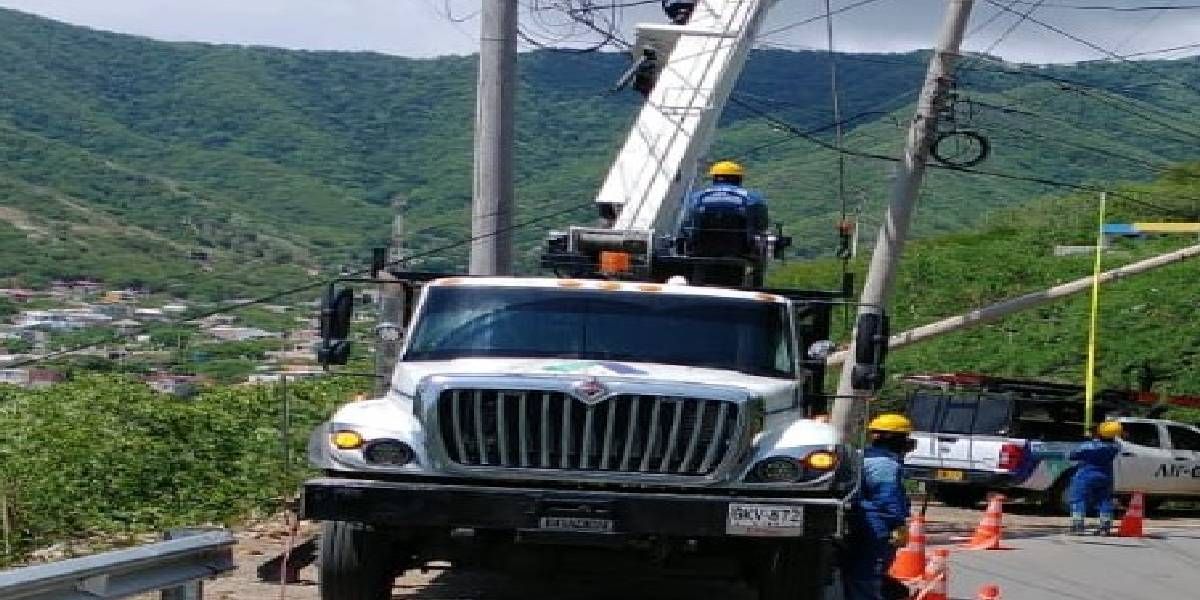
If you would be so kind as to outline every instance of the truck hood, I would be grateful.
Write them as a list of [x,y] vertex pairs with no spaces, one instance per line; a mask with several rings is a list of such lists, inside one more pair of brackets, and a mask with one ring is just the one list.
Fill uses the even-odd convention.
[[466,358],[443,361],[407,361],[398,363],[393,379],[393,388],[403,393],[411,393],[424,377],[435,375],[508,375],[576,379],[594,377],[602,381],[608,378],[629,381],[639,380],[737,387],[767,399],[769,405],[777,401],[789,400],[798,386],[797,380],[755,376],[729,370],[661,364],[618,361],[555,359]]

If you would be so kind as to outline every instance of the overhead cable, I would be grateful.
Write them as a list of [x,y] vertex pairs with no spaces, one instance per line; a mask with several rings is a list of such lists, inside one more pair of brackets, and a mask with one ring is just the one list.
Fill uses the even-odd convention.
[[[296,294],[321,288],[332,284],[342,277],[359,277],[367,274],[372,270],[368,267],[343,274],[337,278],[325,279],[276,291],[245,301],[232,303],[193,315],[167,322],[163,325],[172,326],[190,324],[221,313],[232,312],[267,303]],[[519,229],[592,206],[592,201],[548,213],[484,234],[469,237],[423,252],[385,263],[385,268],[397,266],[418,259],[440,255],[450,250],[469,245],[473,242]],[[146,327],[140,327],[131,332],[119,335],[115,334],[101,339],[52,352],[22,361],[17,361],[8,365],[11,368],[18,368],[37,364],[119,341],[131,335],[145,331]]]

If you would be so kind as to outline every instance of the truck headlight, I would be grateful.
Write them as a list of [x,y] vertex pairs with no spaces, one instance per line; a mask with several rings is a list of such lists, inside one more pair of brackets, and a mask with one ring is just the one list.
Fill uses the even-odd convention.
[[751,474],[753,481],[761,483],[780,483],[793,482],[799,479],[803,472],[803,468],[799,462],[789,457],[773,457],[759,462],[752,470]]
[[822,450],[818,450],[810,453],[802,459],[784,456],[771,457],[758,462],[751,470],[746,479],[748,483],[793,483],[809,481],[819,478],[834,470],[838,463],[838,456],[833,452]]
[[411,463],[415,455],[414,451],[408,444],[395,440],[386,439],[373,441],[367,445],[364,451],[364,457],[368,463],[389,466],[402,466]]

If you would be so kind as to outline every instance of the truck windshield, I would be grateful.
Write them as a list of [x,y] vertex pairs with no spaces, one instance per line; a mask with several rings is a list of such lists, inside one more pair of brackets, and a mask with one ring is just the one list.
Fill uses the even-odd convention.
[[430,288],[404,357],[404,361],[439,360],[467,357],[544,357],[645,362],[728,369],[756,375],[790,378],[794,373],[785,304],[743,299],[611,291],[463,286]]

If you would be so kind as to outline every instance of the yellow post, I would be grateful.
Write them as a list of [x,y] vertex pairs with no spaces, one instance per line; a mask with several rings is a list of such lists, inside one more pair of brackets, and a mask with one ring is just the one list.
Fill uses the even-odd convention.
[[1093,415],[1095,391],[1095,371],[1097,343],[1096,344],[1099,304],[1100,280],[1104,242],[1104,230],[1106,202],[1106,192],[1101,192],[1099,212],[1099,224],[1096,243],[1091,300],[1090,318],[1085,379],[1085,406],[1084,431],[1085,435],[1090,435],[1093,421]]

